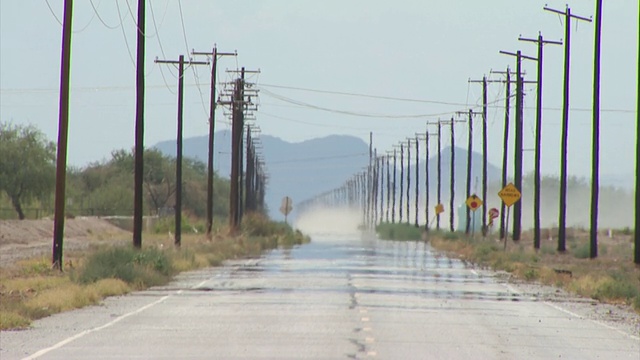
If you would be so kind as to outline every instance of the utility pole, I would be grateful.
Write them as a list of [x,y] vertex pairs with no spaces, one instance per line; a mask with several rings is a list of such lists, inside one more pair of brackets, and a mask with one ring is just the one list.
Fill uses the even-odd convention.
[[[509,67],[507,67],[506,72],[498,71],[492,71],[492,73],[504,74],[507,79],[503,82],[506,84],[505,97],[505,109],[504,132],[503,150],[502,173],[502,189],[507,185],[508,175],[508,152],[510,119],[511,77],[512,73]],[[505,230],[507,225],[505,219],[505,215],[506,207],[503,201],[501,203],[500,218],[500,239],[505,238]]]
[[[524,55],[519,50],[515,53],[501,51],[499,53],[516,57],[516,112],[515,135],[514,164],[514,184],[517,189],[521,191],[522,187],[523,159],[523,145],[524,91],[524,82],[522,68],[522,59],[537,60],[537,59]],[[512,237],[514,241],[520,240],[521,233],[522,201],[519,201],[514,204],[513,228]]]
[[411,172],[411,139],[407,139],[407,181],[406,204],[406,212],[407,224],[410,224],[410,206]]
[[[640,266],[640,43],[638,49],[638,69],[637,73],[638,77],[637,82],[637,109],[636,113],[637,117],[636,124],[636,170],[635,193],[635,215],[634,238],[634,262],[636,266]],[[638,29],[638,37],[640,42],[640,23]],[[639,15],[640,17],[640,10]]]
[[388,153],[385,158],[386,162],[386,176],[387,180],[386,182],[387,190],[386,197],[387,195],[386,204],[386,222],[389,223],[390,221],[389,213],[390,203],[390,194],[391,190],[390,183],[390,157]]
[[541,235],[540,236],[541,226],[541,216],[540,212],[541,202],[541,145],[542,123],[543,67],[543,48],[545,44],[561,45],[563,42],[544,40],[540,32],[537,39],[530,39],[521,37],[517,40],[536,43],[538,47],[537,62],[537,91],[536,114],[535,141],[534,190],[534,249],[540,249]]
[[176,143],[177,147],[176,158],[176,180],[175,203],[174,211],[175,213],[175,236],[174,243],[176,247],[181,247],[181,224],[182,202],[182,165],[183,131],[183,104],[184,82],[184,65],[208,65],[208,62],[186,61],[184,59],[184,55],[180,55],[178,61],[170,60],[155,60],[156,63],[163,64],[177,64],[179,72],[178,79],[178,102],[177,125],[177,136]]
[[[471,189],[472,167],[473,139],[473,117],[474,113],[472,109],[469,109],[468,114],[469,118],[468,123],[468,139],[467,162],[466,190],[466,198],[468,199],[471,195]],[[470,230],[471,216],[471,210],[467,205],[466,210],[466,219],[465,234],[469,234]],[[462,113],[458,113],[459,115]]]
[[216,101],[217,65],[218,57],[227,56],[237,56],[237,52],[231,53],[218,52],[216,46],[214,46],[212,52],[192,52],[192,55],[204,55],[211,56],[211,74],[210,97],[209,134],[208,147],[208,163],[207,198],[207,238],[211,241],[211,235],[213,219],[213,197],[214,163],[214,153],[215,119]]
[[403,183],[404,175],[404,147],[403,143],[400,143],[400,185],[399,208],[399,223],[403,223],[403,206],[404,186],[404,181]]
[[133,229],[133,247],[140,249],[142,244],[143,193],[144,169],[144,110],[145,88],[144,60],[145,56],[145,8],[146,0],[138,0],[137,43],[136,82],[136,106],[135,129],[134,174],[134,206]]
[[65,211],[65,195],[67,152],[69,109],[70,75],[71,51],[73,0],[65,0],[64,7],[61,64],[59,107],[59,117],[58,142],[56,164],[56,181],[55,206],[52,260],[52,266],[62,272],[63,269],[63,246]]
[[571,18],[579,20],[591,22],[591,19],[571,14],[570,8],[567,6],[564,12],[552,9],[545,6],[544,10],[565,16],[565,36],[564,43],[565,47],[564,66],[564,80],[563,103],[562,129],[561,142],[561,160],[560,183],[559,225],[558,252],[566,252],[566,220],[567,186],[567,161],[569,110],[570,66],[571,25]]
[[[438,141],[438,146],[437,177],[437,200],[439,206],[441,203],[441,131],[442,125],[439,119],[437,123]],[[440,229],[440,215],[438,212],[436,219],[436,225],[438,232]]]
[[451,136],[451,170],[450,168],[451,173],[450,178],[451,178],[450,185],[450,231],[453,232],[455,231],[454,224],[454,214],[455,208],[454,210],[455,205],[454,201],[455,195],[455,130],[454,132],[455,126],[455,121],[453,117],[451,119],[451,132],[450,130]]
[[414,202],[415,210],[415,227],[419,227],[419,223],[418,225],[419,219],[419,183],[419,140],[418,135],[417,133],[415,139],[416,151],[415,174],[416,179],[415,192],[415,204]]
[[384,163],[385,157],[381,156],[377,158],[379,171],[378,172],[379,179],[380,197],[380,203],[379,222],[381,225],[384,221],[384,207],[385,203],[384,199],[385,195],[384,188],[385,184],[384,177],[385,173],[384,172]]
[[393,151],[393,183],[392,192],[393,190],[392,198],[391,217],[391,221],[394,225],[395,223],[395,219],[396,197],[396,190],[397,186],[396,185],[397,161],[397,153],[395,149]]
[[[487,149],[488,145],[487,132],[487,109],[488,105],[487,92],[487,84],[495,81],[488,81],[485,75],[481,80],[469,80],[470,83],[482,83],[482,98],[483,102],[482,115],[482,139],[483,137],[482,146],[483,150],[482,175],[483,180],[482,183],[482,197],[483,201],[487,201],[487,182],[488,151]],[[487,215],[486,206],[482,204],[482,232],[484,238],[487,232]],[[467,217],[470,221],[470,209],[467,209]],[[469,233],[469,223],[467,223],[466,232]]]
[[366,200],[367,198],[365,213],[365,223],[368,229],[371,225],[371,220],[372,207],[371,209],[372,203],[372,173],[373,151],[373,137],[372,132],[370,132],[369,141],[369,164],[367,170],[367,185]]
[[596,0],[595,36],[594,57],[594,76],[593,99],[593,134],[592,171],[591,204],[590,244],[590,258],[593,259],[598,256],[598,242],[597,238],[598,232],[597,226],[598,222],[599,180],[599,150],[600,144],[599,140],[600,118],[600,71],[601,49],[602,4],[602,0]]

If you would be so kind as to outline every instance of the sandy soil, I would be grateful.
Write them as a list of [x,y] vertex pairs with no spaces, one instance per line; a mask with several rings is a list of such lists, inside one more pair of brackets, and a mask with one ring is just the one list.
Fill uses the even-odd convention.
[[[22,259],[41,256],[50,256],[52,249],[54,221],[49,219],[41,220],[0,220],[0,267],[6,267]],[[130,233],[115,226],[104,219],[93,217],[80,217],[65,220],[65,235],[63,244],[65,252],[86,249],[89,245],[94,244],[118,241],[128,241],[132,238]]]

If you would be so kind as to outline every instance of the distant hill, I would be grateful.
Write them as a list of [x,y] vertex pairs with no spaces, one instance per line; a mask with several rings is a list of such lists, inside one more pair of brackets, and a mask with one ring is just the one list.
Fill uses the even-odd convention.
[[[261,135],[267,169],[270,175],[266,200],[272,218],[281,220],[282,216],[278,211],[281,199],[285,196],[290,196],[294,201],[294,210],[292,216],[295,216],[295,204],[341,185],[357,172],[364,171],[369,162],[369,145],[359,138],[348,136],[331,136],[294,143],[287,142],[274,136]],[[230,131],[218,131],[215,136],[215,169],[222,177],[230,177]],[[466,195],[467,149],[455,148],[455,161],[456,204],[462,204]],[[623,211],[612,205],[601,214],[603,224],[613,224],[617,226],[628,226],[632,221],[627,219],[632,212],[633,200],[623,192],[619,192],[626,201]],[[557,183],[549,182],[551,188],[543,191],[544,220],[546,225],[552,227],[557,218]],[[208,150],[207,136],[184,139],[184,156],[206,162]],[[441,192],[442,202],[449,205],[451,148],[447,147],[442,150],[442,167]],[[501,168],[489,163],[487,167],[489,190],[487,203],[496,203],[501,176]],[[472,192],[480,196],[482,191],[482,155],[474,152],[472,156]],[[435,204],[437,185],[437,153],[431,148],[429,163],[430,204]],[[632,188],[635,176],[602,176],[602,184],[624,189]],[[530,222],[532,217],[530,213],[532,195],[531,184],[523,183],[524,222]],[[575,213],[570,213],[573,223],[584,225],[581,221],[588,218],[588,214],[577,213],[575,209],[589,209],[588,204],[581,204],[570,209]],[[155,147],[167,155],[175,156],[175,140],[159,142]],[[604,210],[609,203],[618,204],[625,202],[616,197],[606,200],[604,195],[600,202]],[[580,193],[569,200],[573,205],[590,198],[588,193]],[[424,162],[420,162],[420,194],[424,193]],[[411,188],[415,187],[415,156],[411,165]],[[397,187],[399,188],[400,158],[398,153]],[[610,212],[612,220],[603,217]],[[626,219],[622,224],[619,219]]]
[[[272,217],[279,218],[278,210],[281,200],[285,196],[291,197],[295,203],[339,186],[354,173],[368,164],[368,145],[362,140],[356,137],[335,135],[322,138],[308,140],[300,143],[290,143],[269,135],[261,135],[266,166],[270,177],[267,190],[266,201]],[[218,131],[214,136],[215,152],[214,167],[220,176],[229,177],[230,169],[230,131]],[[183,156],[194,158],[206,163],[208,150],[208,136],[185,138],[183,144]],[[167,155],[175,156],[176,149],[175,141],[163,141],[154,146]]]
[[[266,201],[272,217],[277,219],[281,216],[277,210],[283,197],[288,196],[294,200],[294,204],[340,186],[354,174],[365,169],[368,164],[368,144],[361,139],[353,136],[337,135],[313,139],[297,143],[291,143],[270,135],[260,135],[267,169],[270,176],[267,191]],[[215,134],[215,156],[214,167],[221,176],[228,177],[230,169],[230,131],[220,131]],[[455,155],[456,197],[462,199],[466,190],[467,149],[456,148]],[[183,148],[184,156],[194,158],[206,163],[208,148],[208,136],[202,136],[184,139]],[[451,152],[450,147],[442,149],[442,199],[448,199],[450,185],[450,166]],[[481,193],[482,169],[482,154],[473,153],[472,160],[473,184],[478,177],[478,193]],[[435,200],[437,175],[437,156],[432,149],[429,164],[431,193]],[[167,155],[175,156],[175,141],[163,141],[154,146]],[[501,180],[501,170],[490,163],[488,169],[488,182]],[[424,187],[424,160],[420,165],[420,186]],[[415,185],[415,166],[412,160],[411,169],[412,189]],[[398,168],[397,177],[401,174]]]

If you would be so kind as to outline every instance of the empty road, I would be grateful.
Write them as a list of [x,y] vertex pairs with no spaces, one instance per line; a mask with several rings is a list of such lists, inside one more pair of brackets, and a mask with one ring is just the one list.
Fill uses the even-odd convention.
[[258,259],[233,261],[222,267],[183,274],[168,286],[108,299],[101,305],[61,314],[35,322],[32,330],[1,333],[1,359],[286,359],[631,359],[640,360],[640,339],[633,329],[591,319],[575,309],[585,300],[545,296],[508,283],[495,273],[471,268],[461,262],[438,254],[426,243],[390,242],[351,236],[314,236],[312,243],[290,250],[275,250]]

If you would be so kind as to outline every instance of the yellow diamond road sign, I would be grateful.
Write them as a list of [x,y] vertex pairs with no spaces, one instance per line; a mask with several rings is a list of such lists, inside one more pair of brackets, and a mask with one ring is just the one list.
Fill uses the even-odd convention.
[[466,200],[466,204],[472,211],[476,211],[479,207],[483,205],[483,201],[478,197],[474,194],[473,194]]
[[435,210],[436,214],[440,214],[444,212],[445,211],[444,208],[443,204],[438,204],[435,208]]
[[502,189],[498,194],[499,196],[507,207],[511,206],[515,203],[520,200],[521,194],[519,190],[515,187],[513,183],[510,183]]

